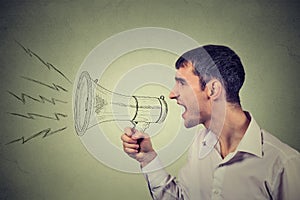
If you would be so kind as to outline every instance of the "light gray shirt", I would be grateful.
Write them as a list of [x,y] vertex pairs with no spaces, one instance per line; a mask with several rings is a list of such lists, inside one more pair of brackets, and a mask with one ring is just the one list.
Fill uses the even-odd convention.
[[168,174],[163,168],[158,156],[146,166],[142,170],[148,182],[149,189],[153,199],[179,199],[203,200],[214,199],[240,200],[257,199],[280,199],[293,200],[300,199],[300,157],[298,152],[282,142],[264,130],[261,129],[252,117],[248,129],[234,152],[230,153],[223,159],[220,154],[220,147],[216,135],[208,130],[203,130],[198,134],[189,150],[187,163],[179,172],[178,179]]

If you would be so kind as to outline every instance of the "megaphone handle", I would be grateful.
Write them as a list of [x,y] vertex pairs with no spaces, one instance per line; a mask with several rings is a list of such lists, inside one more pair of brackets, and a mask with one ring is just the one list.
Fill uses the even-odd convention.
[[[141,149],[140,144],[143,140],[143,138],[139,138],[138,140],[137,138],[137,143],[139,146],[137,150],[138,150],[138,154],[139,153]],[[135,133],[138,129],[136,129],[136,126],[133,127],[134,135]]]
[[137,140],[137,143],[139,146],[137,150],[138,152],[139,153],[141,149],[141,146],[140,145],[143,140],[143,138],[141,138]]
[[[139,123],[141,124],[145,124],[141,126],[137,126],[138,123],[133,121],[130,122],[132,123],[134,127],[132,128],[135,130],[139,130],[137,131],[143,132],[149,127],[149,123]],[[137,141],[138,146],[139,144],[138,152],[140,152],[141,146],[140,148],[140,144],[143,140],[143,138],[139,138]]]

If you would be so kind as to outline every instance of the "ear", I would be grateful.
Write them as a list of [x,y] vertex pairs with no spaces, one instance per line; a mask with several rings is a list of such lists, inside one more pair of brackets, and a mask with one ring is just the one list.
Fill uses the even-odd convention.
[[207,83],[207,91],[209,99],[216,100],[220,98],[221,98],[222,91],[223,87],[220,81],[216,79],[213,79]]

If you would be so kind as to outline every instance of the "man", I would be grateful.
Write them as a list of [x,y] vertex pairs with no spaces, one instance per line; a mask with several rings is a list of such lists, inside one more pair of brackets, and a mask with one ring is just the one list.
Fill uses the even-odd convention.
[[170,175],[164,170],[156,152],[152,147],[150,138],[145,134],[127,127],[121,138],[123,142],[124,151],[130,156],[140,162],[142,170],[148,182],[149,188],[153,199],[235,199],[239,200],[258,199],[287,199],[291,200],[300,198],[300,172],[300,157],[298,152],[280,141],[264,130],[260,128],[250,113],[243,111],[240,102],[239,91],[244,82],[245,74],[240,58],[229,47],[213,45],[208,45],[186,52],[176,61],[176,68],[175,85],[170,94],[170,98],[176,100],[179,105],[184,107],[185,111],[182,115],[186,129],[202,123],[206,128],[198,134],[190,148],[186,165],[181,169],[178,179]]

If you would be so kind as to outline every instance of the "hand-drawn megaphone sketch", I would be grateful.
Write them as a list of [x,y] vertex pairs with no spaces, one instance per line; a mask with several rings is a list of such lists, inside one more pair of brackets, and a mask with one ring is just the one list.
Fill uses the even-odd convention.
[[130,126],[142,132],[146,132],[156,143],[159,155],[164,162],[164,166],[167,166],[179,158],[191,143],[194,134],[199,132],[195,129],[185,129],[181,122],[179,107],[175,106],[175,102],[168,102],[167,95],[174,84],[174,75],[176,71],[171,62],[188,50],[199,46],[198,42],[184,34],[170,29],[151,27],[143,27],[125,31],[114,35],[99,43],[86,57],[78,70],[73,82],[72,101],[73,118],[75,133],[81,141],[83,145],[90,154],[104,165],[119,171],[131,173],[141,173],[140,165],[130,158],[124,153],[120,138],[125,128]]
[[166,118],[168,111],[168,107],[163,95],[159,97],[139,96],[132,96],[115,93],[99,85],[97,79],[93,80],[87,71],[83,71],[80,75],[78,81],[75,95],[74,114],[75,128],[77,135],[82,136],[86,133],[87,130],[105,122],[116,121],[128,121],[132,123],[134,127],[142,131],[148,128],[151,123],[162,123]]

